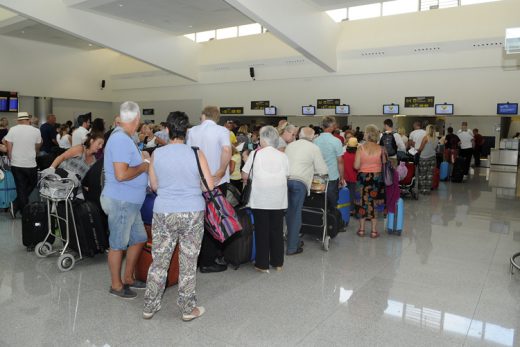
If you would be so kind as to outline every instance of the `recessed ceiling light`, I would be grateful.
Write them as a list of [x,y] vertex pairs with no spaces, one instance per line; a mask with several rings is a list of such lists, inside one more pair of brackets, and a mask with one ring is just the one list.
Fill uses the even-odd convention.
[[90,47],[94,46],[90,43],[87,45]]
[[119,7],[123,7],[124,5],[125,4],[119,3]]
[[25,34],[25,31],[22,30],[21,33],[24,34]]
[[192,28],[194,26],[190,25],[189,24],[188,28]]

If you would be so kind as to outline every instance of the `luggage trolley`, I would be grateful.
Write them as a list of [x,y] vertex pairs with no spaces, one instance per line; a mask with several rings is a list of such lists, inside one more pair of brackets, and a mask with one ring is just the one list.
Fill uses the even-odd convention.
[[[321,239],[323,250],[328,251],[331,237],[328,235],[327,212],[327,197],[328,175],[314,175],[311,187],[311,197],[306,198],[302,211],[302,227],[321,228],[322,230],[322,239]],[[321,224],[315,224],[305,223],[305,215],[321,217]]]
[[[62,178],[54,174],[44,176],[40,181],[40,194],[47,202],[48,233],[44,240],[36,245],[35,250],[35,254],[39,257],[46,257],[55,254],[60,254],[57,261],[57,265],[60,271],[69,271],[74,267],[75,262],[83,259],[77,231],[73,209],[72,201],[74,197],[74,192],[77,187],[77,182],[69,178]],[[77,257],[69,253],[70,227],[70,221],[72,221],[78,249],[79,256]],[[47,241],[51,236],[62,241],[64,247],[54,249],[51,243]],[[58,213],[58,204],[65,203],[65,215],[61,217]],[[52,223],[53,218],[57,221],[58,231],[53,230]],[[65,235],[62,233],[60,220],[65,223]]]

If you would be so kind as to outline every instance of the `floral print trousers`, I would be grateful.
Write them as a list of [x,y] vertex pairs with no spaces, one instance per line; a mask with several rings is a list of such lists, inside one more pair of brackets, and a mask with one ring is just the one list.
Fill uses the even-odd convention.
[[432,157],[434,158],[420,159],[419,164],[418,187],[420,193],[425,194],[430,193],[432,186],[432,182],[433,178],[434,170],[436,166],[436,157]]
[[183,314],[190,314],[196,306],[196,280],[197,262],[204,230],[204,211],[197,212],[163,213],[154,213],[152,225],[152,257],[153,261],[149,269],[146,289],[144,297],[144,311],[151,313],[159,310],[169,267],[177,242],[179,242],[179,279],[178,290],[179,294],[177,303]]

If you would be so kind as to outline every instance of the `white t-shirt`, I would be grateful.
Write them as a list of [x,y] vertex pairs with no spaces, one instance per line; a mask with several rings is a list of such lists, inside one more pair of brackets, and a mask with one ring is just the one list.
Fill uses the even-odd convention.
[[413,131],[412,131],[409,136],[409,139],[414,142],[414,148],[418,151],[420,147],[423,139],[426,134],[426,131],[422,129],[418,129]]
[[11,142],[13,145],[12,152],[11,165],[16,167],[31,168],[36,167],[36,152],[35,145],[41,143],[42,141],[40,130],[30,125],[19,124],[11,128],[8,133],[4,138],[7,141]]
[[71,148],[71,143],[70,141],[71,135],[67,134],[66,133],[63,137],[59,134],[57,134],[56,139],[60,148],[64,149],[68,149]]
[[73,131],[72,136],[72,146],[77,146],[75,145],[83,144],[89,132],[89,130],[85,129],[85,128],[81,126],[79,127]]
[[255,156],[252,177],[252,187],[249,206],[254,209],[280,210],[288,208],[287,183],[287,178],[289,175],[289,163],[286,154],[270,146],[256,151],[256,157],[253,151],[249,156],[242,170],[242,171],[249,174],[253,160]]
[[461,149],[467,149],[472,148],[473,144],[472,143],[473,137],[472,132],[468,131],[470,130],[465,131],[459,130],[457,134],[460,140],[460,145]]

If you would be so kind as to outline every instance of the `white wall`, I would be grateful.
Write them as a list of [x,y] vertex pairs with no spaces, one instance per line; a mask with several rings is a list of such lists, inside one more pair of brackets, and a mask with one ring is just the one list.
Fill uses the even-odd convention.
[[[172,100],[142,101],[136,98],[134,101],[138,103],[141,109],[150,108],[154,109],[154,116],[142,116],[142,121],[153,120],[157,124],[166,120],[169,113],[175,111],[181,111],[186,112],[189,117],[191,124],[195,125],[200,123],[200,115],[203,108],[203,104],[202,99],[180,100]],[[112,112],[114,115],[119,113],[120,102],[114,102],[112,105]]]
[[102,118],[106,121],[107,125],[112,123],[114,116],[112,108],[112,102],[94,101],[75,100],[67,99],[53,99],[53,113],[56,115],[58,123],[63,123],[69,120],[74,121],[80,114],[84,114],[88,112],[92,112],[92,120],[96,118]]

